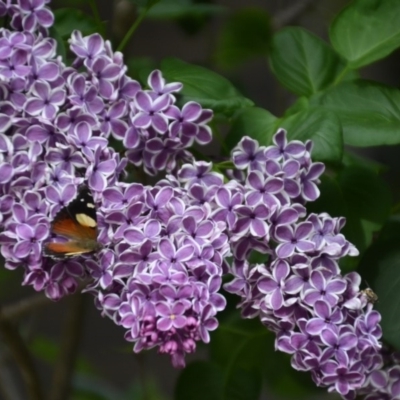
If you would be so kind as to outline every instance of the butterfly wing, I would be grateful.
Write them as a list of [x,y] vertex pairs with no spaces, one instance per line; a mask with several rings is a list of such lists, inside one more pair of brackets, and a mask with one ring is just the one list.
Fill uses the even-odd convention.
[[61,209],[54,219],[51,225],[51,232],[70,240],[66,242],[52,242],[45,244],[44,251],[45,255],[62,258],[62,257],[82,254],[97,250],[98,246],[97,239],[97,226],[96,211],[93,198],[87,186],[83,185],[79,189],[77,197],[69,204],[65,207]]

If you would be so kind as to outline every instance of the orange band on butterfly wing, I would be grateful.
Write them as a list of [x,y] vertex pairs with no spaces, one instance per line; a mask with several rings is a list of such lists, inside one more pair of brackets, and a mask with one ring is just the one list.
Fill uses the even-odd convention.
[[97,236],[97,229],[93,228],[79,224],[70,218],[60,218],[53,221],[52,226],[52,232],[59,235],[79,241],[80,240],[96,240]]
[[78,255],[86,253],[93,251],[93,248],[87,248],[86,246],[82,247],[79,243],[70,241],[64,243],[54,242],[46,243],[44,249],[46,255],[61,256],[67,256]]

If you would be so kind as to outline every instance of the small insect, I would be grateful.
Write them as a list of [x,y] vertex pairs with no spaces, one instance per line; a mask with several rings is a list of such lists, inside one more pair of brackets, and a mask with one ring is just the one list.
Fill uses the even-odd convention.
[[378,299],[378,297],[374,291],[370,288],[366,288],[366,289],[360,291],[360,294],[366,299],[367,303],[374,304]]
[[96,211],[93,198],[87,185],[83,185],[79,188],[77,197],[70,203],[59,211],[55,217],[51,225],[51,233],[61,236],[69,240],[65,242],[50,242],[45,244],[44,251],[44,255],[59,259],[62,258],[79,255],[96,251],[101,247],[97,240],[97,224]]

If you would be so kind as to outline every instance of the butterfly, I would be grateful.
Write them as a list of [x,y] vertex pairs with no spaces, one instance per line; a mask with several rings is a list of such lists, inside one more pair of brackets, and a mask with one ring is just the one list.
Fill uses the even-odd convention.
[[58,212],[51,224],[51,233],[69,239],[65,242],[50,242],[45,244],[44,249],[44,255],[54,258],[62,258],[81,255],[99,250],[101,246],[97,241],[97,225],[96,210],[93,198],[90,191],[86,185],[81,185],[78,190],[77,197],[70,203]]

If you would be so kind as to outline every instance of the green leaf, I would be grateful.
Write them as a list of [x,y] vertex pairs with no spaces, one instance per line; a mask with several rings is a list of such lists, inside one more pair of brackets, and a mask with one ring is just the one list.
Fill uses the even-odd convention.
[[[151,8],[146,17],[157,19],[178,19],[193,16],[191,17],[200,16],[205,16],[217,14],[223,12],[225,8],[217,5],[198,2],[197,3],[190,0],[164,0],[160,1],[158,0],[156,5]],[[129,0],[135,2],[139,1],[144,2],[148,2],[153,0]]]
[[400,90],[375,83],[361,80],[353,82],[345,82],[336,87],[331,89],[320,95],[316,96],[310,100],[310,105],[321,105],[326,109],[334,112],[340,120],[342,126],[344,142],[349,145],[360,147],[400,144]]
[[309,109],[290,116],[280,121],[279,126],[285,128],[288,133],[288,139],[293,140],[302,140],[300,141],[313,140],[313,148],[312,155],[313,159],[323,161],[336,162],[340,161],[342,157],[343,147],[342,129],[339,120],[335,114],[320,107],[313,107]]
[[338,180],[350,213],[357,215],[362,219],[382,225],[385,223],[390,213],[391,203],[391,194],[389,189],[383,180],[379,176],[369,169],[354,166],[345,168],[339,175]]
[[[36,336],[29,346],[32,353],[38,358],[50,364],[55,363],[59,355],[60,349],[59,343],[57,343],[53,340],[42,336]],[[76,371],[81,373],[90,374],[94,372],[93,366],[83,357],[79,357],[75,369]]]
[[319,198],[316,201],[307,203],[307,211],[315,213],[321,213],[325,212],[329,213],[333,217],[340,217],[345,215],[347,211],[347,205],[340,186],[337,180],[325,175],[321,176],[321,182],[319,186],[320,194]]
[[287,130],[289,139],[294,139],[303,141],[312,140],[314,144],[312,155],[315,160],[337,162],[341,160],[343,148],[341,127],[338,119],[335,114],[320,107],[309,108],[283,118],[278,119],[267,111],[261,108],[254,107],[250,107],[239,111],[235,115],[232,121],[231,129],[228,134],[227,139],[227,144],[228,148],[233,148],[240,140],[245,135],[249,136],[258,141],[262,145],[270,145],[271,143],[273,134],[281,127]]
[[400,219],[398,216],[392,218],[385,226],[375,242],[365,253],[360,263],[359,271],[365,281],[366,285],[371,287],[378,297],[375,307],[382,315],[381,325],[383,330],[383,338],[400,351],[400,321],[399,317],[400,311],[400,252],[398,236],[400,229]]
[[274,131],[277,118],[265,109],[254,107],[248,107],[237,112],[234,116],[232,120],[231,128],[227,136],[226,141],[227,147],[230,149],[234,147],[240,141],[243,136],[249,136],[257,140],[261,143],[265,144],[268,143],[270,145]]
[[373,160],[350,151],[344,151],[342,162],[345,167],[354,166],[358,166],[370,169],[377,174],[385,171],[389,168],[383,164],[377,162]]
[[56,40],[57,44],[57,55],[61,56],[64,63],[68,62],[67,61],[66,48],[66,44],[65,42],[57,30],[53,25],[49,30],[50,36],[51,37]]
[[72,31],[77,30],[81,31],[83,36],[89,35],[98,31],[98,28],[94,18],[78,9],[72,8],[62,8],[54,11],[55,19],[54,27],[62,38],[70,38]]
[[[327,176],[323,176],[319,187],[321,194],[319,198],[314,202],[308,203],[307,208],[310,212],[327,212],[331,215],[337,217],[342,216],[346,216],[346,224],[342,232],[350,242],[354,244],[362,254],[372,240],[372,234],[374,230],[378,230],[385,222],[389,216],[391,204],[391,195],[387,186],[382,180],[371,168],[367,168],[356,165],[349,165],[340,172],[335,180]],[[353,269],[357,260],[349,256],[340,264],[347,269]]]
[[174,400],[223,400],[223,383],[224,381],[221,369],[216,365],[210,362],[200,361],[189,364],[184,370],[183,370],[178,379],[175,391]]
[[335,19],[330,30],[330,39],[336,51],[344,57],[349,63],[349,67],[354,69],[371,63],[388,55],[400,46],[400,2],[397,0],[356,0],[343,10]]
[[308,97],[299,97],[294,103],[285,110],[284,114],[284,118],[286,118],[292,115],[302,111],[306,111],[309,107],[310,106]]
[[138,6],[148,8],[146,7],[151,7],[160,2],[160,0],[130,0],[128,1]]
[[301,28],[294,27],[290,27],[282,30],[273,36],[270,58],[270,62],[272,70],[282,84],[288,89],[298,95],[309,96],[324,89],[333,83],[345,66],[331,47],[320,38]]
[[273,335],[269,332],[256,320],[246,320],[238,321],[236,320],[230,324],[225,323],[220,325],[219,329],[212,335],[211,346],[211,359],[217,363],[224,370],[223,400],[257,400],[260,395],[262,383],[261,379],[263,370],[266,366],[265,360],[273,348]]
[[198,102],[204,107],[213,109],[215,111],[229,116],[239,109],[253,105],[252,101],[242,96],[239,92],[227,79],[212,71],[202,67],[186,63],[178,59],[173,58],[169,58],[162,61],[161,68],[164,76],[170,82],[175,81],[182,82],[184,86],[181,92],[183,95],[183,101],[194,101]]
[[233,14],[228,20],[222,30],[221,35],[216,48],[215,57],[218,65],[224,68],[234,67],[242,62],[257,56],[265,56],[268,54],[270,34],[270,18],[263,8],[244,8]]
[[228,379],[225,385],[224,400],[258,400],[260,396],[261,392],[262,382],[262,377],[258,370],[251,370],[240,367],[233,367],[230,372]]
[[210,343],[211,359],[225,370],[224,400],[241,399],[259,399],[258,379],[260,375],[266,380],[269,390],[281,398],[288,399],[292,398],[297,400],[310,398],[310,392],[315,391],[315,384],[311,383],[310,377],[293,369],[290,364],[290,355],[275,351],[274,345],[275,335],[262,326],[258,320],[249,320],[237,319],[230,322],[226,321],[212,334],[212,339]]
[[[326,212],[334,217],[346,216],[346,224],[342,232],[350,242],[354,244],[362,253],[366,247],[366,235],[363,229],[360,216],[351,212],[344,194],[343,189],[340,185],[337,179],[324,175],[323,175],[319,186],[320,192],[320,197],[314,202],[307,203],[307,211],[315,213],[321,213]],[[353,263],[354,257],[348,257],[341,261],[341,266],[347,270],[354,269]]]

